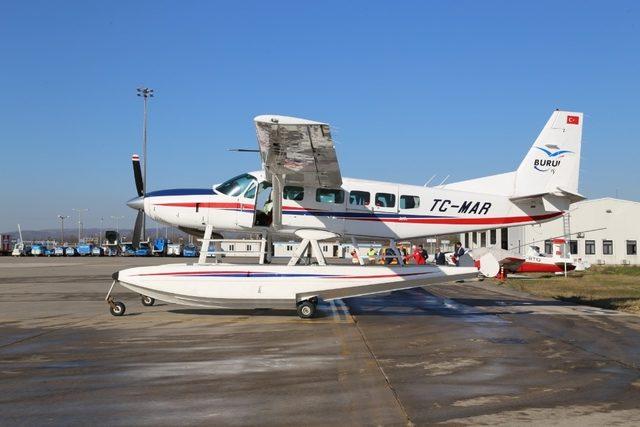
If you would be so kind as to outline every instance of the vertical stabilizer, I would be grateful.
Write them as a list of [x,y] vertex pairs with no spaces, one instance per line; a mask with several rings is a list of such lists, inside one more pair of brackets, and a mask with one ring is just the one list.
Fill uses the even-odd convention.
[[558,193],[559,191],[571,194],[578,194],[578,188],[583,119],[583,113],[555,110],[517,170],[513,197],[523,197],[548,193]]

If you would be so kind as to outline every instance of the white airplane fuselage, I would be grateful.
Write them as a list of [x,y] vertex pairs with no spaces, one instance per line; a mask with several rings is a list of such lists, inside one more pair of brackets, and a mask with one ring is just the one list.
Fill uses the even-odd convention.
[[301,229],[322,229],[343,237],[395,239],[407,239],[521,225],[547,221],[562,215],[561,211],[547,212],[541,203],[511,201],[508,196],[366,180],[343,178],[342,187],[334,189],[322,189],[311,187],[285,187],[282,212],[282,225],[275,230],[269,226],[268,216],[261,212],[260,189],[256,192],[251,189],[265,182],[263,171],[247,173],[241,181],[254,181],[230,196],[218,190],[225,184],[209,189],[178,189],[149,192],[144,199],[144,211],[148,216],[157,221],[185,229],[204,230],[206,224],[211,224],[217,231],[258,232],[269,230],[273,235],[288,236]]

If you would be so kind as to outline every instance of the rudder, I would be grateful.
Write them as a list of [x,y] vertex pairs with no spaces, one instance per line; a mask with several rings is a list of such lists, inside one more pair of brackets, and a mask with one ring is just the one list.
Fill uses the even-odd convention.
[[522,197],[539,194],[563,192],[578,194],[578,188],[583,119],[583,112],[554,111],[517,170],[513,197]]

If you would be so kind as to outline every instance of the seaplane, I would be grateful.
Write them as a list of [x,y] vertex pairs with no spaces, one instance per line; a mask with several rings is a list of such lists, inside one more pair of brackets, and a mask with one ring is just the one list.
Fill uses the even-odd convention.
[[[157,300],[191,306],[214,308],[295,308],[301,318],[315,317],[318,301],[380,293],[477,277],[479,272],[472,259],[461,259],[458,266],[410,265],[404,263],[394,241],[546,222],[560,217],[571,203],[584,199],[578,192],[578,185],[583,117],[583,113],[555,110],[515,171],[432,187],[342,177],[330,127],[327,123],[280,115],[262,115],[254,118],[258,145],[257,152],[263,165],[261,170],[244,173],[208,188],[145,191],[138,156],[133,157],[134,176],[138,195],[126,203],[138,211],[132,244],[138,243],[144,214],[158,222],[171,225],[201,238],[202,248],[198,262],[131,268],[115,272],[106,299],[114,316],[124,315],[125,305],[112,296],[114,285],[119,284],[141,295],[143,305],[151,305]],[[394,265],[365,265],[362,260],[356,265],[328,265],[318,243],[330,239],[357,243],[364,240],[389,241],[397,259]],[[258,262],[254,265],[221,263],[217,257],[219,240],[225,232],[243,232],[261,236]],[[302,241],[286,265],[270,263],[269,241],[276,238],[296,238]],[[211,254],[216,262],[207,262]]]

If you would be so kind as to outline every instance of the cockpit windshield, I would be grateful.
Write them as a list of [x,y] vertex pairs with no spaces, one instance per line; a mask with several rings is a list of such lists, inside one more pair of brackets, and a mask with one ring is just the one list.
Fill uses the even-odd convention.
[[257,180],[251,175],[247,174],[242,174],[231,179],[221,184],[214,189],[218,192],[230,196],[238,196],[242,194],[251,184]]

